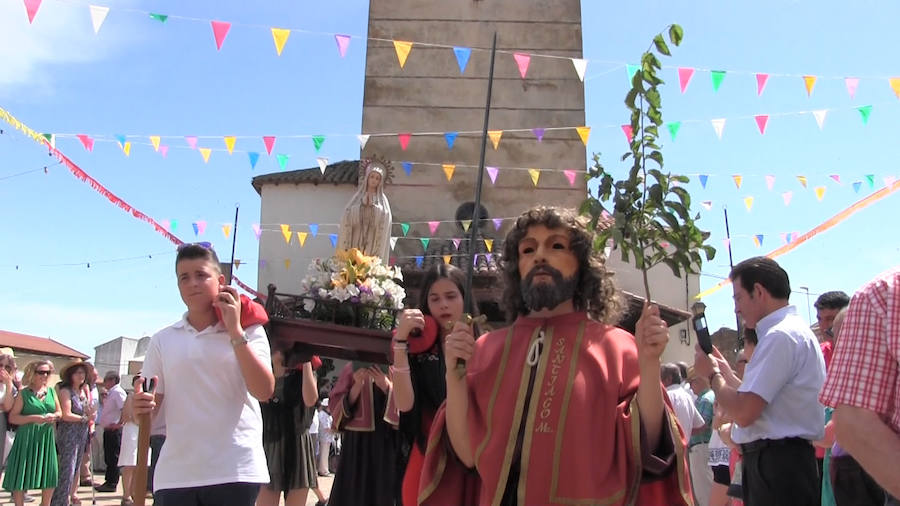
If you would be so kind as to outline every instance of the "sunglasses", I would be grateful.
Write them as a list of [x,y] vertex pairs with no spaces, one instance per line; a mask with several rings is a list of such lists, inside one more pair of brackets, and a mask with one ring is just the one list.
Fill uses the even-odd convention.
[[177,252],[181,252],[184,249],[191,246],[198,246],[208,250],[213,250],[213,246],[211,242],[203,241],[204,242],[183,243],[177,246]]
[[52,373],[51,372],[50,370],[36,370],[35,373],[37,375],[44,376],[48,376]]

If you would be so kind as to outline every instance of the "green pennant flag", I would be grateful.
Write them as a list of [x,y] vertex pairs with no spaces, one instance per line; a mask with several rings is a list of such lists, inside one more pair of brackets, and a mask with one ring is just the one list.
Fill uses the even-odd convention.
[[718,91],[726,74],[726,71],[720,71],[712,70],[711,73],[712,84],[714,93]]
[[421,243],[422,241],[423,248],[426,252],[430,239],[428,238],[420,238]]
[[410,227],[409,223],[401,223],[401,227],[403,232],[403,236],[406,237],[410,228]]
[[874,179],[875,175],[873,174],[866,174],[865,177],[871,190],[872,189],[874,188]]
[[319,152],[321,147],[325,140],[325,136],[323,135],[313,135],[312,139],[316,152]]
[[289,155],[285,154],[277,154],[277,160],[281,170],[285,170],[286,168],[289,157]]
[[631,84],[634,77],[634,76],[639,69],[640,67],[637,65],[630,64],[626,64],[626,69],[628,77],[628,83]]
[[680,129],[681,124],[680,120],[676,122],[669,122],[666,124],[670,134],[672,141],[674,142]]
[[856,107],[860,114],[863,123],[865,126],[868,122],[872,109],[872,105],[868,105],[864,106]]
[[162,23],[164,23],[167,21],[168,15],[152,13],[148,15],[153,19],[158,21]]

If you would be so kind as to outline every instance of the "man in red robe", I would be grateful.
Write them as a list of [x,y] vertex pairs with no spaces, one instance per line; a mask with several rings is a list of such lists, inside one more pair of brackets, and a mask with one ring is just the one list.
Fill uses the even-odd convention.
[[[459,322],[445,341],[447,399],[431,427],[418,503],[425,505],[670,505],[692,505],[684,438],[666,401],[660,378],[660,359],[668,340],[668,330],[656,306],[646,305],[636,328],[636,337],[614,326],[621,309],[620,298],[602,258],[593,252],[593,235],[572,210],[539,207],[522,214],[506,238],[503,256],[506,306],[515,323],[474,340],[470,327]],[[456,359],[468,360],[465,376],[456,374]]]

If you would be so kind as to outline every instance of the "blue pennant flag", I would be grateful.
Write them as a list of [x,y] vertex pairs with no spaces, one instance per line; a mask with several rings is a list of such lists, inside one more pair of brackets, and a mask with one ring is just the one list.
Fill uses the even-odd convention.
[[448,149],[452,149],[455,141],[459,132],[446,132],[445,135],[446,142],[448,146]]
[[419,256],[415,256],[416,263],[417,267],[421,268],[422,266],[424,257],[421,255],[417,255]]
[[853,188],[856,194],[857,193],[858,193],[862,183],[860,182],[862,181],[857,181],[853,183],[852,184]]
[[126,136],[124,135],[116,135],[115,137],[121,146],[125,146],[124,145],[126,141]]
[[710,176],[701,174],[699,177],[702,187],[705,189],[707,185],[708,177]]
[[249,152],[248,154],[251,166],[251,169],[254,169],[258,161],[260,156],[258,152]]
[[310,232],[315,238],[317,236],[319,225],[317,224],[309,224],[308,227],[310,231]]
[[338,235],[336,234],[330,234],[329,237],[333,248],[337,246],[338,239]]
[[409,175],[410,177],[413,164],[410,162],[402,162],[402,164],[403,168],[407,175],[408,177]]
[[454,50],[461,73],[464,73],[471,54],[471,49],[467,47],[454,47]]

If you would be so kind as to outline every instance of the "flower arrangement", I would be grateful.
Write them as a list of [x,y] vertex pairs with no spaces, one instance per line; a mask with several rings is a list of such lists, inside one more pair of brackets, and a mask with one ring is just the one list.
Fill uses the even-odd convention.
[[338,250],[333,257],[325,259],[315,259],[309,266],[307,275],[301,280],[301,290],[304,294],[303,309],[315,318],[315,313],[323,313],[323,307],[354,306],[355,321],[350,324],[358,324],[360,310],[366,312],[363,319],[374,321],[374,327],[385,328],[386,315],[390,315],[388,329],[393,322],[394,313],[403,307],[403,301],[406,295],[404,288],[397,283],[402,280],[401,268],[383,265],[379,257],[365,255],[355,247],[348,250]]

